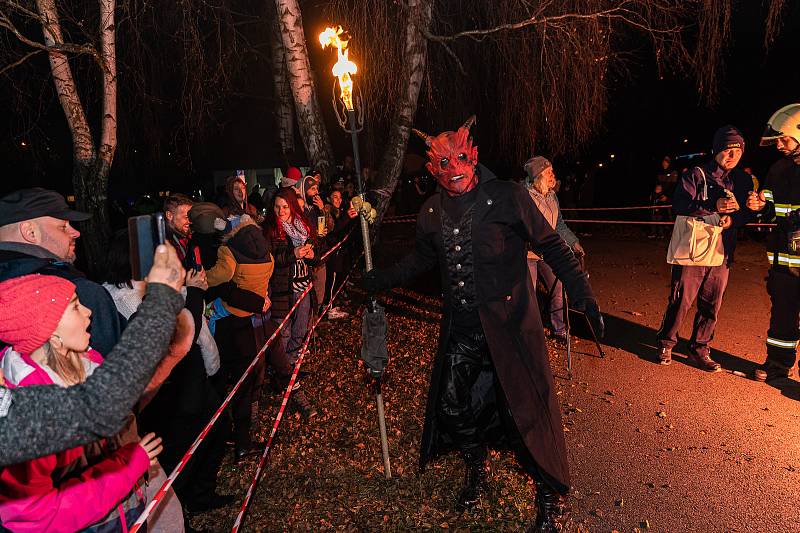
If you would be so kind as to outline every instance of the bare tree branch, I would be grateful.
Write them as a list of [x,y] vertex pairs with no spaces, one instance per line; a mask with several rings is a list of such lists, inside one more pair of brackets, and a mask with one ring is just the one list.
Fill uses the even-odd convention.
[[[11,32],[20,42],[38,50],[47,52],[66,53],[70,53],[78,55],[91,55],[102,67],[102,61],[98,52],[92,45],[84,45],[69,43],[57,42],[50,45],[36,41],[25,36],[14,24],[5,12],[0,9],[0,28],[4,28]],[[37,15],[36,20],[42,21],[43,19]]]
[[521,29],[526,27],[538,25],[561,25],[570,24],[580,21],[597,21],[603,19],[621,21],[628,25],[650,33],[665,34],[673,34],[681,31],[681,26],[676,26],[665,28],[659,28],[650,24],[634,11],[621,6],[619,6],[588,13],[566,13],[558,15],[540,16],[534,16],[517,22],[501,24],[490,28],[461,31],[451,35],[435,35],[429,34],[425,37],[432,41],[442,43],[455,41],[464,38],[470,38],[479,42],[485,37],[493,34]]
[[14,62],[4,66],[0,70],[0,75],[4,74],[7,71],[19,66],[24,63],[29,59],[34,56],[44,51],[39,49],[38,49],[30,52],[26,54],[18,60]]

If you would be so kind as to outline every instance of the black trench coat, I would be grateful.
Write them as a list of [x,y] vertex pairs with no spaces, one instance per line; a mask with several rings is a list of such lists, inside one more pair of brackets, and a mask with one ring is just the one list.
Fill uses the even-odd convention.
[[[513,419],[528,450],[541,469],[566,490],[569,485],[569,474],[559,405],[554,390],[542,323],[526,260],[528,243],[552,268],[567,290],[572,302],[594,297],[587,279],[573,253],[542,216],[525,189],[517,183],[499,180],[484,169],[479,186],[472,225],[474,272],[479,314],[499,383],[505,393]],[[439,428],[436,412],[444,359],[443,355],[448,343],[452,314],[442,232],[440,195],[435,193],[422,207],[417,220],[415,250],[391,268],[377,272],[375,282],[384,288],[401,284],[439,264],[445,298],[439,346],[431,378],[420,455],[420,467],[453,447]],[[473,388],[473,394],[486,393],[485,384]],[[487,398],[484,403],[493,404],[493,400]]]

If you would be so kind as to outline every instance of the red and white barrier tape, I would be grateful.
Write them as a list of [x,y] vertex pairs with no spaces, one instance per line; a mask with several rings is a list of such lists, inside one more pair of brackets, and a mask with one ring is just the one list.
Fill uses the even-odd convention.
[[[255,366],[259,358],[276,338],[300,303],[308,294],[314,285],[310,283],[308,288],[303,292],[301,297],[289,311],[284,319],[276,330],[265,343],[253,359],[231,391],[193,443],[170,475],[158,490],[153,499],[130,529],[129,533],[136,533],[162,499],[193,455],[196,450],[206,437],[243,382]],[[343,239],[322,256],[320,262],[324,261],[330,254],[341,246],[349,237],[352,232],[352,228]]]
[[330,255],[341,247],[344,243],[350,236],[355,228],[354,225],[347,233],[343,239],[341,240],[324,254],[319,261],[321,263],[325,262]]
[[581,208],[560,208],[563,212],[570,211],[607,211],[630,210],[641,210],[664,209],[672,208],[672,204],[658,204],[660,205],[636,206],[603,207]]
[[128,532],[136,533],[162,499],[180,473],[191,458],[196,450],[208,434],[217,420],[257,363],[259,358],[276,338],[300,303],[308,294],[314,285],[310,283],[300,298],[289,311],[284,319],[276,330],[257,353],[236,384],[190,447],[173,471],[159,489],[151,501]]
[[[602,220],[580,219],[567,219],[563,222],[570,223],[587,223],[610,224],[650,225],[673,225],[675,221],[636,221],[614,220]],[[773,223],[749,223],[741,227],[774,227],[777,225]]]
[[272,429],[252,480],[245,496],[245,498],[232,528],[231,533],[238,533],[243,521],[244,517],[256,488],[271,447],[274,437],[276,434],[291,395],[297,377],[305,356],[308,351],[308,346],[314,331],[332,305],[338,295],[346,285],[347,281],[352,273],[352,268],[339,288],[331,298],[328,304],[312,326],[310,327],[289,383],[284,393],[280,407],[274,421]]
[[[608,224],[650,225],[673,225],[674,221],[641,221],[619,220],[578,219],[565,219],[564,222],[569,223],[585,223]],[[774,227],[777,225],[773,223],[749,223],[742,227]],[[385,219],[384,222],[393,223],[412,223],[417,221],[414,219]],[[628,208],[608,208],[611,209],[630,209]],[[568,209],[564,209],[561,211],[565,211]]]

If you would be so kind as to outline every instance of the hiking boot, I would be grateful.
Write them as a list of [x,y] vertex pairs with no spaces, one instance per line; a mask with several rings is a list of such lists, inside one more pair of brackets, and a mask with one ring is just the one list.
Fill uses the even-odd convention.
[[754,373],[754,379],[760,382],[764,382],[790,378],[793,374],[793,369],[787,369],[769,362],[765,362],[762,366],[756,369]]
[[550,338],[554,340],[558,345],[566,345],[567,343],[567,333],[565,332],[555,332],[551,333]]
[[660,364],[666,366],[670,365],[672,362],[672,349],[667,347],[661,347],[658,352],[659,360]]
[[304,417],[302,418],[309,419],[318,415],[318,413],[316,409],[306,397],[303,391],[297,390],[291,396],[292,407]]
[[535,481],[536,489],[536,499],[537,515],[535,523],[532,527],[528,529],[528,533],[558,533],[567,531],[567,527],[570,516],[570,511],[567,501],[567,497],[550,488],[546,483],[539,481]]
[[702,353],[693,352],[689,352],[689,359],[693,361],[699,368],[705,371],[713,373],[718,372],[721,370],[720,364],[711,359],[708,353],[700,352]]
[[458,497],[456,503],[456,510],[460,512],[471,508],[478,503],[488,490],[488,477],[487,452],[485,447],[480,447],[460,452],[465,463],[465,484]]

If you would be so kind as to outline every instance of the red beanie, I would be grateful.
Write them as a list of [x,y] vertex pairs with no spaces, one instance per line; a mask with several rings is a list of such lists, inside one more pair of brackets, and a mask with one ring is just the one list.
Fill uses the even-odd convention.
[[0,283],[0,340],[12,346],[14,350],[24,355],[28,355],[45,344],[56,329],[75,291],[75,284],[63,278],[38,274],[32,274],[10,279]]

